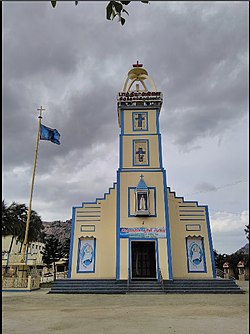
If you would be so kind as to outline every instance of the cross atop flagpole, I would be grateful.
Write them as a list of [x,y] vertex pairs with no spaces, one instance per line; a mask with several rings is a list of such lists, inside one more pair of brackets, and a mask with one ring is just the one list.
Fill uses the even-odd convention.
[[28,209],[26,226],[25,233],[24,241],[22,247],[22,262],[24,262],[25,264],[26,258],[25,260],[26,255],[26,251],[28,242],[28,234],[30,222],[31,214],[31,208],[33,193],[34,183],[36,167],[38,151],[39,142],[40,134],[40,129],[42,116],[42,112],[46,110],[41,106],[41,107],[37,109],[39,111],[38,122],[38,128],[36,144],[34,159],[33,169],[31,185],[30,196]]
[[38,117],[38,118],[42,118],[42,111],[46,111],[44,110],[46,109],[42,108],[42,105],[41,107],[37,109],[40,113]]

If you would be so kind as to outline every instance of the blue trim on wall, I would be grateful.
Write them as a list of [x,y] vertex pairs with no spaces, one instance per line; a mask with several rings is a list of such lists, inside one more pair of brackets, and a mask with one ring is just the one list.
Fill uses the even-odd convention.
[[166,172],[164,169],[163,174],[163,181],[164,199],[165,210],[166,224],[166,231],[167,245],[168,261],[168,265],[169,279],[171,280],[173,279],[172,264],[172,256],[170,238],[170,226],[169,222],[168,203],[167,185],[166,178]]
[[161,135],[159,135],[158,138],[158,148],[159,160],[159,164],[160,168],[163,168],[162,159],[162,146],[161,139]]
[[119,147],[120,145],[119,152],[119,168],[122,168],[123,166],[123,137],[120,133],[119,137],[120,135],[119,142]]
[[160,134],[154,133],[135,133],[137,134],[130,133],[126,133],[128,134],[123,134],[122,136],[126,137],[133,136],[137,136],[135,137],[140,136],[160,136]]
[[[136,112],[132,112],[132,130],[135,131],[148,131],[148,112],[146,111],[141,111],[143,112],[138,111]],[[146,118],[145,120],[146,122],[146,128],[144,129],[135,129],[134,114],[144,114]]]
[[179,206],[181,208],[194,208],[193,206],[185,205],[186,204],[194,204],[198,207],[203,207],[204,209],[204,205],[199,205],[198,201],[187,201],[183,198],[185,197],[180,197],[176,196],[176,194],[173,190],[172,192],[170,187],[167,187],[167,188],[169,192],[169,193],[173,194],[176,199],[181,199],[183,201],[183,205],[181,202]]
[[159,119],[160,112],[158,107],[156,110],[156,130],[157,134],[160,134]]
[[124,110],[122,109],[120,110],[121,120],[121,134],[124,134]]
[[[151,218],[149,217],[157,217],[156,202],[156,187],[148,187],[149,190],[152,189],[154,190],[154,214],[151,214],[147,217]],[[132,189],[136,189],[136,187],[128,187],[128,217],[138,217],[134,214],[129,213],[131,212],[130,209],[131,209],[130,204],[130,190]],[[142,218],[143,218],[143,216],[139,216]]]
[[118,171],[126,173],[124,172],[155,172],[153,173],[158,172],[163,172],[164,170],[164,168],[160,169],[159,167],[159,169],[153,168],[142,169],[138,168],[121,168],[123,169],[118,169]]
[[131,250],[131,244],[130,240],[132,239],[128,238],[128,280],[130,281],[132,278],[132,266],[131,253],[132,255]]
[[[111,190],[115,189],[116,183],[117,182],[114,182],[112,187],[109,188],[108,192],[104,193],[104,196],[102,197],[96,198],[96,200],[95,201],[87,202],[82,202],[82,206],[76,207],[79,208],[85,208],[85,205],[93,204],[97,204],[98,201],[106,200],[106,198],[109,194],[110,196]],[[93,207],[92,208],[101,208],[101,206],[95,206]],[[87,207],[87,208],[91,208],[91,207]]]
[[81,240],[85,240],[88,238],[81,238],[81,236],[78,240],[78,244],[77,257],[77,273],[85,274],[90,273],[95,273],[96,259],[96,238],[89,238],[87,239],[94,240],[94,259],[93,270],[87,271],[81,271],[79,270],[79,266],[80,250]]
[[73,207],[72,210],[72,217],[71,228],[70,245],[69,260],[68,269],[67,278],[71,278],[72,270],[72,256],[73,250],[74,236],[75,220],[75,213],[76,207]]
[[116,211],[116,280],[119,280],[120,278],[120,173],[121,172],[117,171],[117,189],[116,206],[117,210]]
[[[206,258],[204,246],[204,238],[202,237],[197,237],[198,238],[196,239],[201,240],[202,246],[203,256],[204,266],[204,270],[196,271],[190,271],[189,264],[189,258],[188,251],[187,240],[190,238],[188,237],[184,238],[186,239],[186,251],[187,261],[187,265],[188,273],[207,273]],[[192,238],[196,238],[196,237],[192,237]]]
[[209,244],[210,252],[211,259],[212,265],[213,278],[216,278],[216,268],[215,264],[213,248],[213,244],[211,230],[209,217],[208,206],[204,206],[205,208],[206,216],[207,228]]
[[[150,164],[150,159],[149,144],[149,140],[147,139],[133,139],[132,142],[132,156],[133,166],[149,166]],[[146,142],[147,148],[147,153],[148,163],[142,164],[135,164],[135,154],[134,156],[135,150],[135,143],[137,142],[141,142],[139,141],[144,142]]]

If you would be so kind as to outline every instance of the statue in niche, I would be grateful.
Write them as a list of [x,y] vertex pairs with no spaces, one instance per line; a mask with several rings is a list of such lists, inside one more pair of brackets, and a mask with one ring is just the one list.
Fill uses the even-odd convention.
[[147,195],[146,193],[142,194],[139,193],[138,196],[138,209],[139,211],[143,211],[147,210]]
[[143,179],[143,175],[141,175],[140,178],[140,180],[136,188],[135,189],[135,214],[136,216],[140,215],[143,216],[149,216],[150,214],[149,209],[150,205],[149,200],[149,190],[144,180]]

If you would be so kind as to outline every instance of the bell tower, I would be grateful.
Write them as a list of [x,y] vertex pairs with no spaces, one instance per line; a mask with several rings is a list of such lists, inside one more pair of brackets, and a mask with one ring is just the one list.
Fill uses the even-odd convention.
[[[162,156],[161,137],[159,123],[159,118],[163,100],[162,93],[158,91],[154,82],[142,65],[137,62],[129,72],[125,81],[122,91],[118,93],[117,103],[118,121],[120,129],[119,154],[119,168],[117,172],[117,268],[116,278],[118,279],[129,276],[131,277],[132,273],[127,273],[128,268],[133,268],[133,263],[126,263],[125,258],[120,256],[120,249],[126,249],[128,253],[133,250],[132,243],[135,237],[141,238],[141,246],[146,237],[150,239],[156,254],[159,247],[162,251],[161,259],[157,258],[155,274],[153,278],[157,279],[160,275],[159,271],[162,267],[164,277],[172,278],[171,250],[170,245],[168,211],[167,195],[166,174],[162,164]],[[129,256],[128,261],[139,256],[140,250],[138,254]],[[126,240],[122,231],[127,231]],[[140,249],[140,244],[137,240],[137,249]],[[159,261],[163,261],[162,265]]]
[[[162,93],[157,91],[154,81],[148,75],[147,71],[137,62],[129,72],[121,92],[119,92],[117,101],[118,119],[119,125],[121,129],[120,140],[120,162],[119,167],[121,170],[132,169],[158,169],[162,167],[161,137],[159,127],[159,118],[162,102]],[[132,154],[126,154],[129,149]]]

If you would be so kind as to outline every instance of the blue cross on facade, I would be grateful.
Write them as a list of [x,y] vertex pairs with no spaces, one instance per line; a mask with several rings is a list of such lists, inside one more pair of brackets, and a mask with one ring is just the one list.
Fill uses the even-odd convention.
[[138,127],[142,127],[142,123],[144,119],[145,120],[144,114],[138,113],[140,114],[136,114],[138,115],[137,118],[134,119],[137,120]]
[[140,147],[136,153],[137,155],[138,153],[138,156],[139,162],[143,162],[144,158],[144,153],[145,155],[146,151],[142,151],[144,150]]

